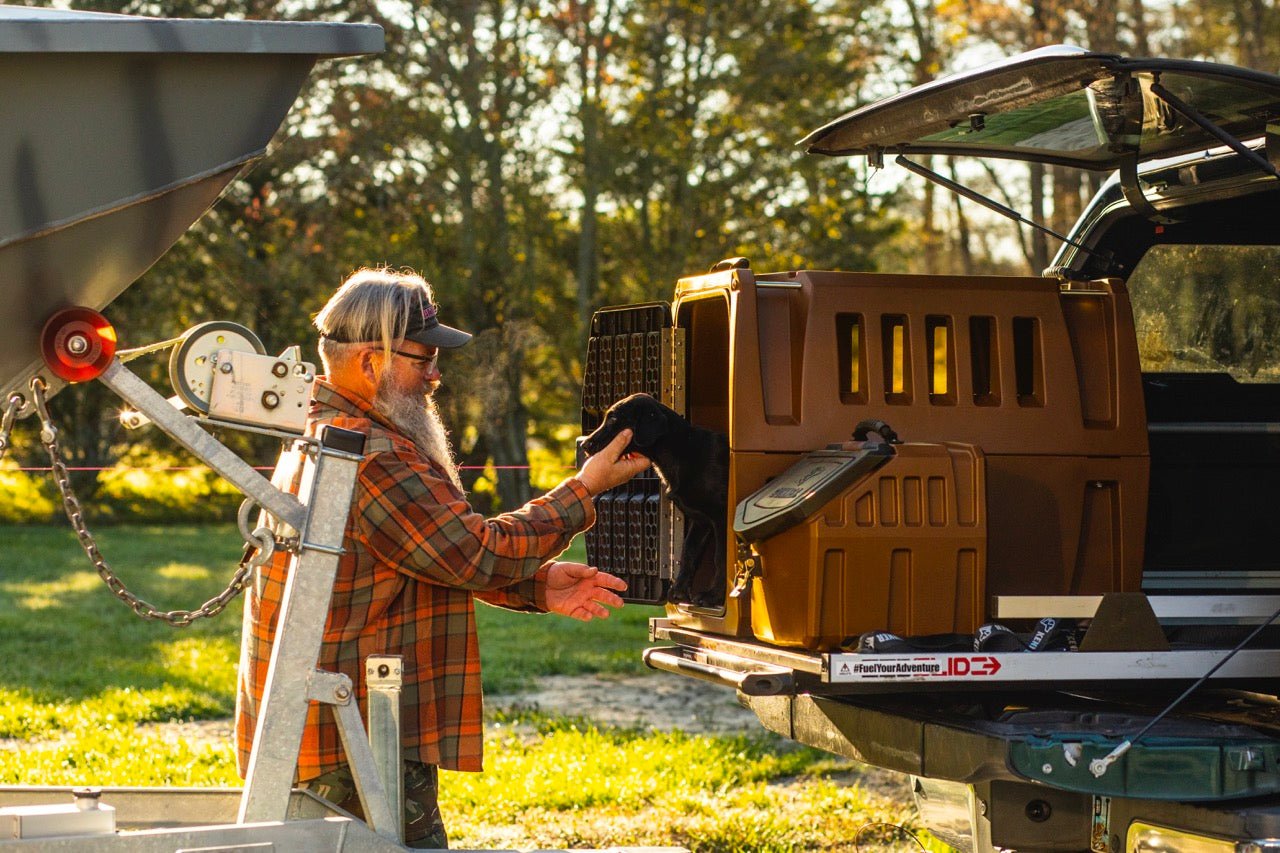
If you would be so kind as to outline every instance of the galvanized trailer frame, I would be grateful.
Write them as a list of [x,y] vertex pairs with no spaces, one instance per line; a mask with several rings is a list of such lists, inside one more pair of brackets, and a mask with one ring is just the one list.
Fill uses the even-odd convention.
[[[99,310],[151,265],[252,161],[261,156],[317,59],[380,51],[382,28],[371,25],[162,19],[0,6],[0,64],[5,70],[2,90],[12,118],[0,132],[0,162],[12,179],[0,192],[0,311],[10,332],[0,350],[0,386],[7,409],[16,401],[19,416],[40,412],[45,435],[57,436],[42,401],[65,384],[47,365],[45,318],[69,306]],[[310,850],[327,848],[370,851],[399,848],[399,821],[387,798],[347,677],[315,670],[363,439],[337,430],[313,439],[280,432],[303,470],[298,497],[276,487],[211,435],[200,419],[181,412],[109,354],[99,381],[245,494],[281,529],[289,532],[290,568],[248,776],[244,791],[108,790],[108,801],[128,831],[111,836],[22,838],[21,825],[53,815],[45,829],[61,827],[56,812],[39,812],[53,798],[70,804],[66,789],[9,787],[0,791],[0,807],[7,808],[0,831],[15,848],[169,850],[180,848]],[[357,779],[369,826],[306,793],[292,791],[305,716],[311,700],[333,705]]]
[[[322,847],[357,850],[399,849],[400,810],[394,812],[383,781],[397,776],[391,769],[377,767],[349,677],[316,669],[362,449],[364,437],[339,430],[323,431],[318,439],[281,435],[295,445],[291,452],[301,467],[299,498],[282,491],[206,432],[196,418],[179,413],[169,402],[134,375],[117,358],[99,379],[130,405],[259,504],[293,540],[289,569],[244,790],[239,794],[234,824],[201,826],[201,817],[179,813],[193,805],[211,803],[225,808],[225,798],[177,792],[171,799],[156,791],[141,799],[180,826],[135,830],[108,837],[33,838],[12,843],[50,849],[104,849],[156,850],[268,843],[281,849],[312,850]],[[333,706],[368,822],[367,826],[333,808],[319,809],[293,787],[305,720],[312,700]],[[32,805],[23,789],[0,789],[0,806],[12,804]],[[20,814],[13,814],[14,836],[21,840]],[[388,753],[385,758],[398,764],[399,753]],[[285,825],[292,815],[304,820]]]

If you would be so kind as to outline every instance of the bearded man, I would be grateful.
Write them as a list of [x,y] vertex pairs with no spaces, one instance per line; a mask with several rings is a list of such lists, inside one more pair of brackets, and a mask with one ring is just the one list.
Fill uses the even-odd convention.
[[[432,394],[440,384],[439,351],[465,345],[471,335],[440,323],[430,286],[419,275],[382,268],[360,270],[350,276],[315,318],[325,375],[316,382],[308,423],[310,435],[326,423],[367,436],[317,668],[350,676],[363,714],[367,714],[364,661],[370,654],[404,656],[402,707],[406,845],[421,848],[447,848],[447,837],[437,804],[437,768],[467,771],[482,770],[482,695],[473,599],[510,609],[557,613],[582,620],[607,617],[626,582],[585,565],[552,559],[594,521],[593,496],[624,482],[649,466],[643,457],[622,454],[631,433],[621,433],[609,447],[588,459],[578,473],[520,509],[486,520],[469,506]],[[239,671],[237,732],[240,774],[245,775],[288,566],[287,554],[279,554],[263,565],[246,598],[245,629]],[[332,713],[310,704],[298,765],[298,783],[359,817],[363,814]]]

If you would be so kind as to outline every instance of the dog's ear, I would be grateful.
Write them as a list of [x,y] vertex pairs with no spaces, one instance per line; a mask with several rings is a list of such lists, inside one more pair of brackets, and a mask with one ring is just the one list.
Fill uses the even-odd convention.
[[635,446],[642,449],[651,447],[664,435],[668,432],[666,419],[661,409],[654,405],[647,405],[642,407],[632,427],[633,431],[633,442]]

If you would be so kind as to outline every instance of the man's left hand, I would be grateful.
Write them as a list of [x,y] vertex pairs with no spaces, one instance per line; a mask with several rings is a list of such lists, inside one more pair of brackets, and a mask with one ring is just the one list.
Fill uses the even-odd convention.
[[549,611],[570,617],[584,622],[596,618],[606,618],[611,614],[606,606],[615,608],[623,606],[623,601],[615,592],[626,591],[627,583],[620,578],[587,565],[570,562],[552,562],[548,569],[546,592],[546,603]]

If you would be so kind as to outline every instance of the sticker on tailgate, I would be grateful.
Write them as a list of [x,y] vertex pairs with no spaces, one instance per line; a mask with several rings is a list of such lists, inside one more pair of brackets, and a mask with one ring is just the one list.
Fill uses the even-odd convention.
[[1000,671],[1001,665],[996,657],[984,655],[958,655],[907,657],[885,657],[860,655],[834,662],[833,675],[835,680],[868,680],[919,679],[935,677],[948,678],[979,678],[992,676]]

